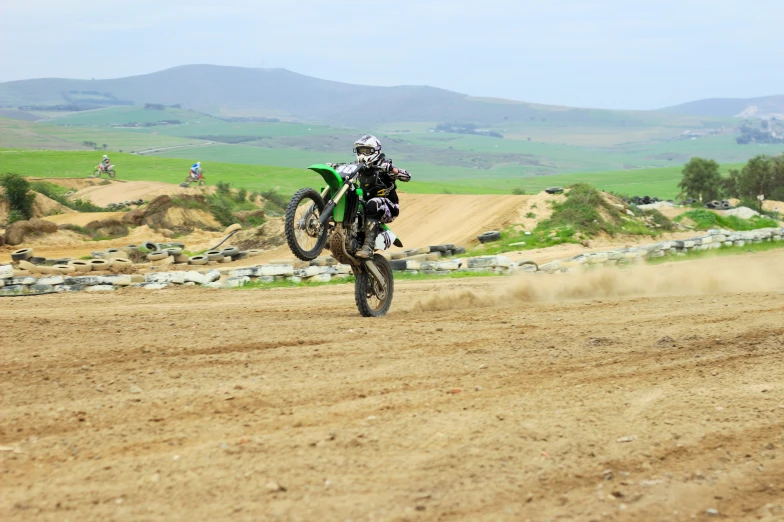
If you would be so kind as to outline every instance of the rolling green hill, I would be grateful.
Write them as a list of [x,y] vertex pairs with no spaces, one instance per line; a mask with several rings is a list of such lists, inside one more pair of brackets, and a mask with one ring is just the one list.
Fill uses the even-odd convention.
[[38,79],[0,83],[0,106],[42,109],[46,106],[93,107],[151,103],[169,105],[181,104],[185,108],[220,116],[254,116],[352,127],[370,128],[395,122],[471,122],[478,125],[522,129],[545,122],[549,125],[631,129],[665,125],[676,127],[690,126],[713,127],[721,124],[719,120],[698,122],[678,115],[654,111],[617,111],[547,106],[515,101],[473,97],[447,90],[422,86],[372,87],[317,79],[281,69],[259,69],[205,65],[186,65],[149,74],[108,80]]
[[[291,123],[228,122],[205,116],[189,111],[173,109],[148,111],[140,108],[122,107],[90,111],[48,121],[70,121],[67,126],[25,122],[0,118],[0,142],[1,146],[34,149],[89,150],[95,147],[109,151],[141,152],[192,161],[268,165],[297,168],[325,161],[352,161],[351,145],[361,131],[349,129]],[[538,140],[539,132],[531,132],[535,140],[503,139],[473,135],[428,132],[427,127],[409,132],[378,132],[384,144],[384,150],[395,162],[415,171],[419,180],[448,184],[473,179],[491,185],[502,180],[504,184],[523,182],[529,178],[562,173],[633,170],[683,165],[692,155],[711,158],[721,163],[739,163],[759,154],[776,154],[784,152],[784,144],[758,144],[738,145],[730,134],[660,139],[601,146],[578,145]],[[168,120],[178,115],[188,123],[137,127],[111,127],[118,121],[158,121],[163,113]]]
[[746,116],[750,117],[759,116],[784,115],[784,95],[763,97],[742,99],[738,98],[716,98],[699,100],[661,109],[661,111],[676,114],[716,118]]
[[52,118],[46,121],[52,125],[67,126],[89,126],[93,127],[153,124],[165,121],[178,121],[184,124],[198,123],[212,123],[222,121],[209,115],[191,110],[168,107],[161,109],[146,109],[141,106],[123,106],[119,107],[102,108],[71,113],[65,116]]
[[80,127],[59,127],[18,120],[14,120],[0,117],[0,146],[8,148],[69,150],[88,150],[94,148],[84,143],[89,142],[95,143],[102,150],[103,143],[107,145],[106,151],[129,151],[165,147],[184,147],[202,144],[201,140],[187,139],[171,136],[139,132],[133,132],[129,129],[124,132]]

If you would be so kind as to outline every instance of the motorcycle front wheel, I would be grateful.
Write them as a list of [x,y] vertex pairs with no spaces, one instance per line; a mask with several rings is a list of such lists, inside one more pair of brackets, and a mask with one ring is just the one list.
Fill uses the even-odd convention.
[[385,288],[376,280],[364,266],[357,276],[355,282],[355,298],[356,304],[360,313],[363,317],[379,317],[385,315],[388,311],[392,302],[394,286],[393,273],[389,263],[382,255],[374,254],[373,261],[377,268],[385,280],[387,284]]
[[287,206],[285,216],[285,231],[287,242],[293,254],[302,261],[310,261],[316,258],[322,251],[327,238],[327,231],[325,226],[321,226],[319,219],[324,208],[325,204],[320,194],[312,188],[303,188],[296,192]]
[[101,171],[99,170],[95,170],[92,175],[91,177],[96,178],[100,178],[101,174]]

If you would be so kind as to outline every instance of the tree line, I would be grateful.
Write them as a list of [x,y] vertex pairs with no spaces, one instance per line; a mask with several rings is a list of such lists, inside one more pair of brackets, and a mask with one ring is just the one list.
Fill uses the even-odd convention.
[[720,164],[712,160],[696,157],[691,159],[684,167],[682,179],[678,185],[683,195],[706,202],[723,198],[736,198],[746,202],[756,202],[760,195],[773,200],[784,201],[784,154],[776,156],[759,155],[751,159],[740,169],[730,169],[727,177],[720,176]]

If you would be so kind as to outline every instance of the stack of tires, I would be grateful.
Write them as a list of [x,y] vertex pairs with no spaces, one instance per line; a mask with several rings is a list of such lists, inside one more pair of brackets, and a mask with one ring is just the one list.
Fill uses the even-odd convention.
[[108,270],[109,268],[133,264],[126,256],[106,257],[88,259],[55,258],[49,259],[34,255],[33,248],[24,248],[12,252],[11,257],[20,269],[31,273],[54,274],[60,274],[64,275]]
[[639,197],[641,196],[634,196],[628,199],[623,200],[628,203],[631,203],[638,206],[641,205],[646,205],[659,202],[661,201],[659,198],[655,197],[645,196]]
[[163,243],[158,243],[149,241],[141,245],[150,252],[146,256],[148,261],[156,262],[165,260],[171,256],[175,264],[204,265],[211,263],[226,263],[243,259],[261,253],[258,250],[242,251],[237,247],[233,246],[229,246],[222,248],[208,251],[199,255],[189,256],[183,252],[184,244],[175,242]]
[[728,200],[715,200],[705,204],[705,208],[717,210],[728,210],[732,208],[732,206]]

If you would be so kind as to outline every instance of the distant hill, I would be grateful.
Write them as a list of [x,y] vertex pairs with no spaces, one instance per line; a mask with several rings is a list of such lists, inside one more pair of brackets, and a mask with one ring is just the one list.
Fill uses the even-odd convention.
[[507,100],[477,98],[447,90],[422,86],[372,87],[317,79],[281,69],[244,68],[208,65],[187,65],[139,76],[105,80],[37,79],[0,83],[0,107],[29,111],[67,110],[116,106],[153,104],[176,105],[217,116],[249,116],[367,128],[394,122],[470,122],[481,126],[537,124],[595,127],[644,126],[674,118],[655,111],[614,111],[547,106]]
[[784,95],[771,96],[755,98],[716,98],[699,100],[661,109],[664,112],[692,116],[717,117],[739,117],[743,118],[766,117],[777,115],[784,115]]

